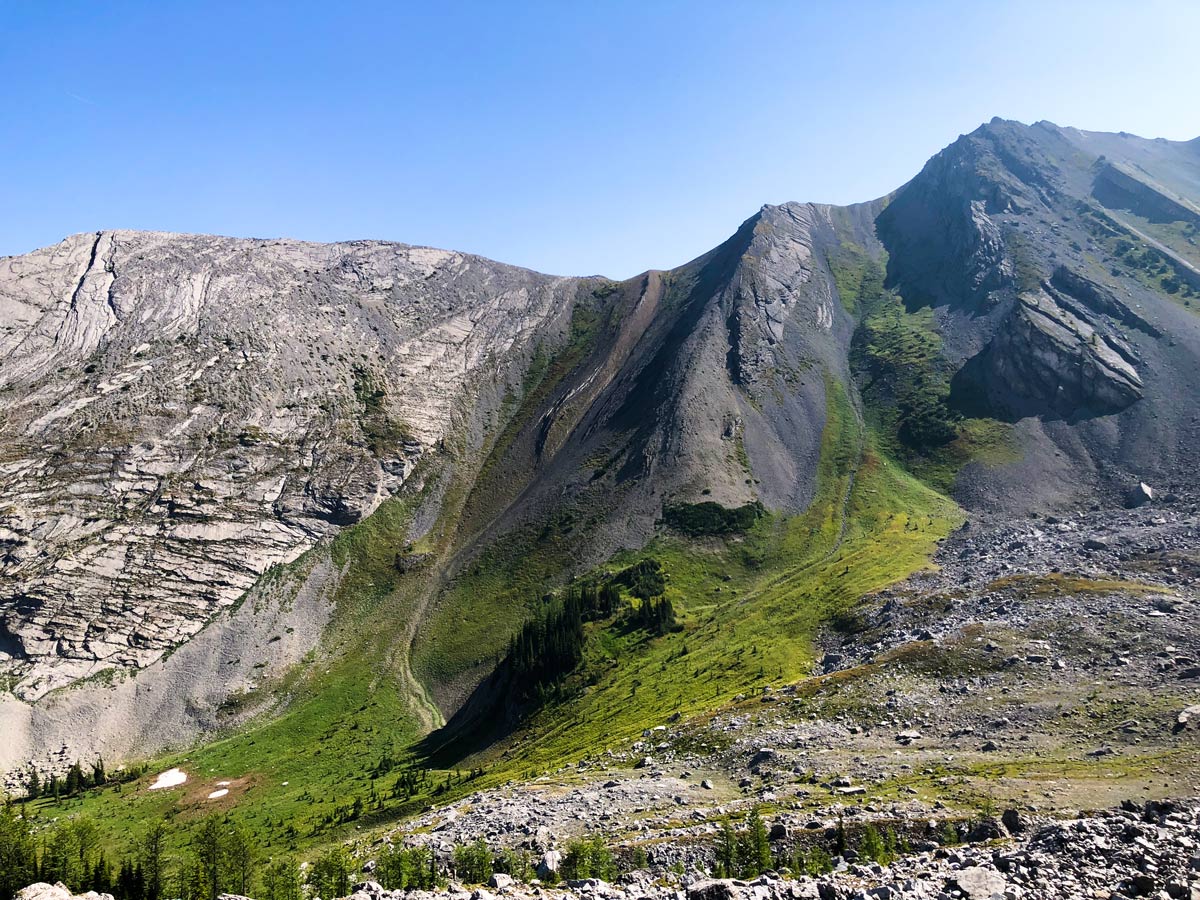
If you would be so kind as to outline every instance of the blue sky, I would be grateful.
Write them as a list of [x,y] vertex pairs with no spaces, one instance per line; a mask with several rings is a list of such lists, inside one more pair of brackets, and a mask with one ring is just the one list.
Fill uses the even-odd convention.
[[804,200],[844,203],[881,196],[910,178],[935,151],[994,115],[1181,139],[1200,136],[1200,69],[1195,50],[1200,8],[1197,2],[744,2],[351,2],[95,2],[0,0],[1,173],[0,255],[24,252],[74,232],[116,227],[326,240],[380,238],[459,249],[554,273],[629,276],[647,268],[676,266],[718,244],[763,203]]

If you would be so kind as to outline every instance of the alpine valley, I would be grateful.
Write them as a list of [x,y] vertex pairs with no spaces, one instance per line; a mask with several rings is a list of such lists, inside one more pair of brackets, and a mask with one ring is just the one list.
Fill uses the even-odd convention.
[[219,892],[297,900],[303,878],[314,896],[380,898],[402,889],[629,898],[1200,896],[1200,612],[1200,139],[1180,143],[996,119],[954,142],[889,197],[847,207],[797,203],[762,207],[718,247],[682,267],[626,279],[548,276],[465,254],[370,240],[333,244],[119,231],[87,233],[0,263],[0,763],[12,804],[0,826],[1,899],[35,881],[66,884],[23,896],[49,900],[92,889],[135,900],[215,898]]

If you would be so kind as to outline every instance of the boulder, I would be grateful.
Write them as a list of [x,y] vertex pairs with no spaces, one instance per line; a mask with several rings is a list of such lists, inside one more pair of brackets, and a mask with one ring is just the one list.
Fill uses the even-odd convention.
[[1026,830],[1027,825],[1023,817],[1018,810],[1013,807],[1004,811],[1001,818],[1001,821],[1005,829],[1011,834],[1018,834]]
[[1126,508],[1136,508],[1154,500],[1154,489],[1144,482],[1140,482],[1127,491],[1125,502]]
[[547,850],[542,856],[535,866],[535,871],[538,878],[543,881],[549,882],[557,880],[557,875],[562,862],[562,856],[560,852],[556,850]]
[[1184,709],[1178,715],[1173,730],[1176,733],[1184,730],[1195,723],[1200,721],[1200,705],[1193,705]]
[[736,900],[739,896],[738,883],[731,879],[708,879],[695,882],[688,888],[687,894],[688,900]]
[[971,843],[976,843],[1003,838],[1008,836],[1006,829],[1000,821],[990,817],[985,817],[974,824],[966,836],[966,840]]
[[764,747],[757,750],[750,760],[750,766],[757,766],[777,760],[778,756],[777,751],[771,748]]
[[63,883],[57,882],[53,885],[39,881],[16,892],[15,900],[114,900],[111,894],[102,894],[91,891],[78,895],[73,894]]
[[954,875],[953,880],[957,888],[968,900],[993,900],[993,898],[1003,898],[1007,884],[1003,876],[993,868],[982,866],[971,866],[963,869]]

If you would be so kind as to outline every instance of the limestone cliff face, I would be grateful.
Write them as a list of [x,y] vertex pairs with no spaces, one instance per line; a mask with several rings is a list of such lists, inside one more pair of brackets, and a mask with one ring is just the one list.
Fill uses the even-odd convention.
[[293,560],[324,536],[367,515],[402,484],[419,458],[449,435],[474,403],[473,383],[491,377],[543,324],[569,309],[576,283],[445,251],[374,242],[325,244],[106,231],[76,236],[30,255],[0,260],[0,665],[24,700],[114,666],[142,667],[199,630],[218,609],[231,606],[268,567]]

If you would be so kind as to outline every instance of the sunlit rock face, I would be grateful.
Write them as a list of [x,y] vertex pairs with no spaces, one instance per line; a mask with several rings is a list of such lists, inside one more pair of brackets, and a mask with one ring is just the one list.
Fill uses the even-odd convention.
[[472,400],[472,384],[518,353],[538,326],[567,307],[576,284],[456,253],[377,242],[322,244],[130,232],[81,234],[29,255],[0,260],[0,662],[18,696],[28,700],[110,667],[142,667],[199,630],[217,610],[234,604],[267,568],[293,560],[320,538],[365,516],[402,484],[419,458],[445,437]]

